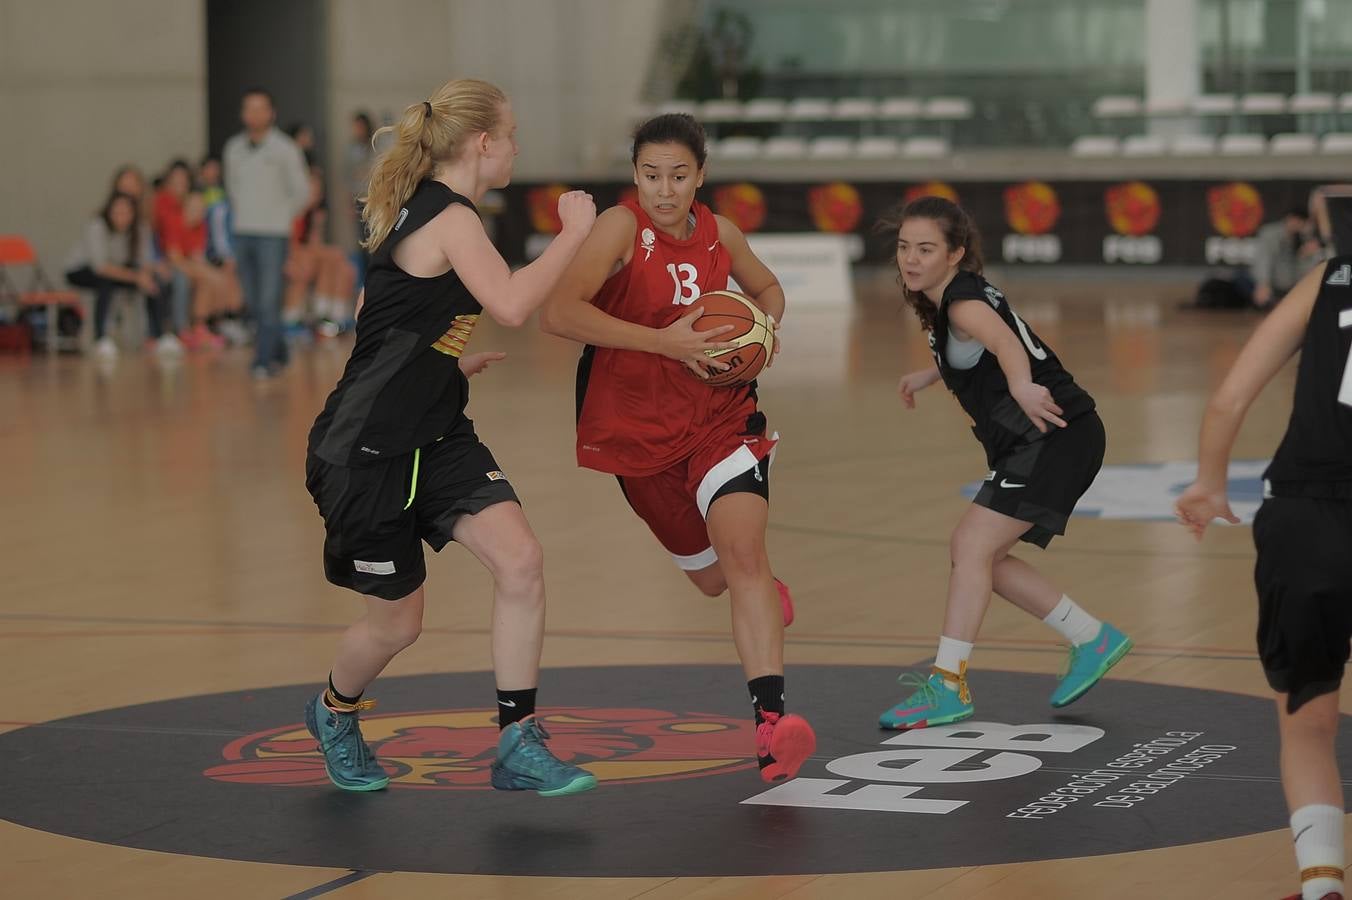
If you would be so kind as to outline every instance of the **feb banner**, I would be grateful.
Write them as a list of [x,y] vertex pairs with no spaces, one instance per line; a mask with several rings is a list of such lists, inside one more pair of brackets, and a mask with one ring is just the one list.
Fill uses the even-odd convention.
[[[1252,257],[1254,236],[1262,224],[1280,219],[1288,209],[1305,206],[1317,181],[1128,179],[1117,181],[938,181],[892,182],[831,180],[707,182],[697,197],[749,234],[822,234],[848,237],[851,261],[883,262],[892,254],[896,235],[880,226],[906,202],[922,195],[942,196],[960,204],[973,217],[983,237],[985,257],[991,264],[1148,266],[1169,265],[1233,267],[1246,264]],[[515,184],[504,191],[504,208],[494,225],[499,250],[514,264],[531,259],[558,229],[557,198],[574,187],[591,191],[601,211],[636,191],[630,182]]]

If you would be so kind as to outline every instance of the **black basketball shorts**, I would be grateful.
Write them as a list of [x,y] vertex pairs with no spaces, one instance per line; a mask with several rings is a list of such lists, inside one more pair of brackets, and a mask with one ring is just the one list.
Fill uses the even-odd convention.
[[1256,514],[1253,531],[1257,554],[1255,577],[1259,605],[1258,650],[1268,682],[1275,691],[1288,694],[1287,709],[1292,713],[1314,697],[1339,690],[1352,636],[1352,537],[1352,501],[1301,497],[1266,498]]
[[1055,428],[1043,439],[1017,446],[995,463],[974,499],[976,504],[1031,524],[1020,540],[1046,548],[1054,536],[1064,534],[1067,522],[1077,502],[1090,487],[1101,468],[1106,445],[1106,434],[1101,419],[1092,411],[1071,420],[1065,428]]
[[427,577],[421,541],[438,553],[453,537],[453,529],[462,515],[473,515],[499,502],[521,502],[487,447],[480,442],[470,421],[462,419],[451,433],[417,451],[362,467],[335,466],[309,454],[306,467],[306,484],[326,526],[323,561],[326,578],[335,585],[388,600],[399,600],[416,590]]

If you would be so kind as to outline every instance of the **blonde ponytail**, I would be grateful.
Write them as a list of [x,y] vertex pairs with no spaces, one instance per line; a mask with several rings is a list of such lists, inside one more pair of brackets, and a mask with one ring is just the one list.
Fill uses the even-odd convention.
[[420,182],[432,176],[438,164],[452,160],[459,154],[465,140],[494,129],[500,120],[507,97],[500,89],[490,83],[474,79],[458,79],[445,83],[429,100],[408,106],[396,125],[379,128],[372,137],[373,146],[387,133],[395,139],[378,157],[372,168],[363,214],[370,235],[362,245],[373,251],[386,239],[393,228],[400,210],[413,194]]

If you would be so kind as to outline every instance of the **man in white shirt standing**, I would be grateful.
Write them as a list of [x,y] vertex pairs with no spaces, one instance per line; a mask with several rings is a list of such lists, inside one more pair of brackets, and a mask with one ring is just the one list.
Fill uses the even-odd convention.
[[241,116],[245,130],[226,141],[223,156],[225,186],[233,214],[233,238],[237,268],[246,304],[257,325],[253,374],[261,380],[276,374],[287,362],[287,352],[281,329],[281,300],[283,292],[283,271],[292,221],[306,206],[310,189],[303,154],[290,138],[275,127],[275,108],[270,94],[262,88],[252,88],[243,94]]

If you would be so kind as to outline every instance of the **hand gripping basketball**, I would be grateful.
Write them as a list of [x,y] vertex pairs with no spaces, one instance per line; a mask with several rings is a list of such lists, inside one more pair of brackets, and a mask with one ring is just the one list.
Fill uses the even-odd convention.
[[722,372],[727,368],[726,364],[714,362],[708,353],[735,348],[737,344],[713,339],[735,329],[733,325],[723,325],[712,329],[696,330],[695,324],[705,312],[704,307],[700,306],[663,329],[659,333],[659,354],[683,363],[693,374],[702,379],[709,379],[711,372]]
[[736,292],[724,290],[705,293],[700,300],[703,315],[692,324],[695,331],[710,334],[716,331],[732,346],[704,351],[709,358],[720,365],[716,372],[705,379],[712,386],[738,386],[751,383],[773,359],[777,348],[776,322],[746,296]]

